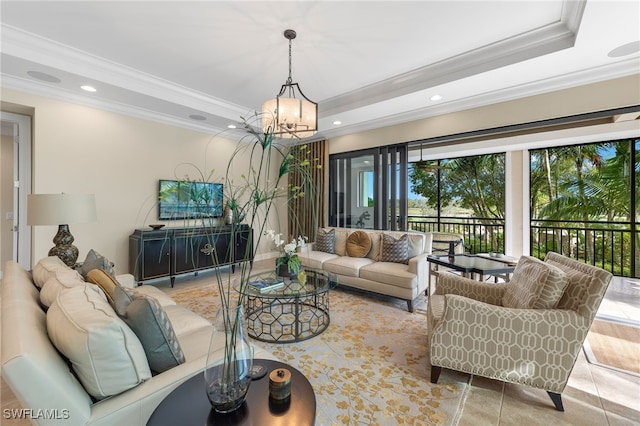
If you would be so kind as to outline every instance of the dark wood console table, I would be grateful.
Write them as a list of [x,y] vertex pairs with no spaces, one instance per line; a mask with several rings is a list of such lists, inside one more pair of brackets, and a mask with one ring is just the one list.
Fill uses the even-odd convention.
[[172,288],[175,282],[175,276],[226,265],[234,265],[240,262],[253,260],[253,231],[248,225],[244,224],[209,227],[195,227],[165,228],[157,230],[137,229],[129,236],[129,269],[138,282],[170,276]]

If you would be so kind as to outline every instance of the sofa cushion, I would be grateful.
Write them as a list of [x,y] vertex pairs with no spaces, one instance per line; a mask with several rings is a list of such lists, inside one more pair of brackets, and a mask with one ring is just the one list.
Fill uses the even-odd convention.
[[91,249],[88,253],[84,261],[79,269],[81,274],[86,278],[89,272],[95,269],[99,269],[103,270],[110,275],[113,276],[115,275],[114,264],[95,250]]
[[81,275],[75,270],[68,268],[61,268],[56,270],[44,284],[41,289],[40,294],[40,301],[45,307],[50,307],[56,299],[59,292],[61,291],[78,285],[83,286],[86,284]]
[[96,286],[88,285],[73,287],[59,293],[56,299],[47,312],[46,320],[49,337],[60,352],[69,359],[76,374],[87,392],[96,399],[100,399],[117,394],[134,387],[151,377],[151,373],[142,345],[134,333],[117,315]]
[[382,234],[382,245],[380,257],[380,261],[385,262],[403,263],[408,265],[409,256],[408,237],[407,233],[398,239],[397,239],[390,235]]
[[151,370],[157,373],[165,371],[185,362],[185,357],[173,328],[172,324],[167,314],[159,302],[152,297],[116,286],[114,298],[117,302],[116,313],[125,312],[123,318],[135,333],[143,347]]
[[359,273],[360,278],[368,279],[368,280],[410,289],[416,287],[416,282],[417,278],[416,274],[409,272],[407,265],[399,263],[387,262],[376,262],[361,267]]
[[333,228],[335,229],[335,254],[342,256],[346,256],[346,243],[349,233],[346,229]]
[[109,302],[113,307],[114,303],[114,292],[115,288],[121,286],[114,277],[107,272],[101,269],[93,269],[86,274],[86,280],[91,283],[98,285],[102,289],[106,296]]
[[40,289],[45,283],[48,279],[52,277],[57,270],[62,269],[70,269],[61,259],[56,256],[49,256],[42,259],[34,266],[32,273],[33,282],[35,283],[36,287]]
[[303,248],[299,255],[302,266],[307,268],[322,269],[324,264],[327,260],[334,259],[340,256],[336,254],[332,254],[324,252],[318,251],[308,251]]
[[513,308],[551,309],[557,305],[567,285],[568,281],[566,274],[560,269],[533,257],[527,256],[522,256],[519,260],[510,282],[508,285],[502,300],[503,306]]
[[350,234],[347,239],[346,246],[346,251],[348,256],[353,257],[360,258],[364,257],[368,254],[371,249],[371,239],[368,234],[364,231],[355,231]]
[[319,227],[316,237],[314,248],[317,251],[333,254],[335,253],[335,229],[326,230]]
[[323,269],[326,271],[335,273],[341,275],[356,277],[359,277],[359,272],[361,267],[374,263],[373,259],[365,258],[358,258],[346,256],[334,258],[323,263]]

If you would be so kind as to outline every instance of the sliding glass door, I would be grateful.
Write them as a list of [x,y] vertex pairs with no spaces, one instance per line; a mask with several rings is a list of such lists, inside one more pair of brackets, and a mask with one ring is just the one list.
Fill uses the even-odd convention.
[[407,151],[406,144],[347,153],[335,154],[330,157],[330,180],[329,225],[350,228],[406,230],[407,218]]

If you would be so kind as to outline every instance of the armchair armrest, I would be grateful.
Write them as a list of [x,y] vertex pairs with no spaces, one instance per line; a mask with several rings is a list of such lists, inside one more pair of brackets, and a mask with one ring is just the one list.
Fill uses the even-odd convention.
[[435,325],[431,338],[431,360],[434,365],[514,383],[520,383],[544,389],[552,392],[561,393],[565,386],[590,325],[589,320],[573,311],[553,309],[517,309],[491,305],[457,295],[446,294],[443,319]]
[[482,302],[500,306],[502,301],[503,296],[508,284],[504,283],[488,283],[466,278],[451,272],[445,272],[440,274],[434,294],[439,295],[453,294],[462,296],[477,300]]
[[133,275],[131,274],[120,274],[115,277],[118,282],[122,287],[129,288],[134,288],[138,285],[137,284]]

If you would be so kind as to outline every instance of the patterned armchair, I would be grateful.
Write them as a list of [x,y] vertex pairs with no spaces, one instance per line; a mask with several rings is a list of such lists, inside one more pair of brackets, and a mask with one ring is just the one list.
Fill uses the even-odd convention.
[[427,311],[431,362],[431,382],[436,384],[442,367],[508,382],[528,385],[546,390],[558,411],[564,411],[561,396],[585,338],[612,277],[608,271],[549,252],[544,262],[525,255],[520,259],[510,282],[501,284],[478,282],[449,273],[440,276],[434,295],[430,297]]

